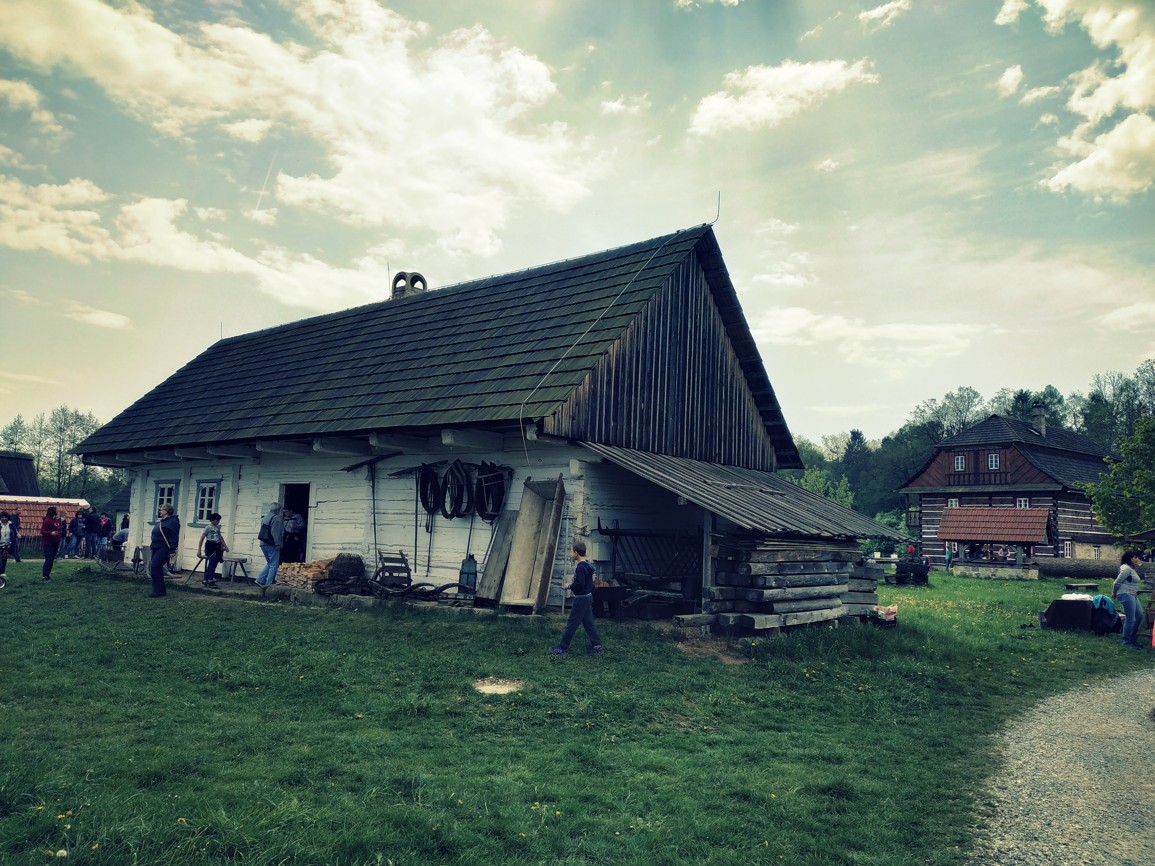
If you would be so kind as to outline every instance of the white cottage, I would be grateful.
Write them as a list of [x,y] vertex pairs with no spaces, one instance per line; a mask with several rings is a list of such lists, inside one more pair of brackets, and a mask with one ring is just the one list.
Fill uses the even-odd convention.
[[[802,465],[710,227],[702,226],[585,257],[427,292],[419,275],[398,274],[391,300],[219,341],[76,447],[88,464],[124,467],[132,478],[133,543],[144,543],[158,504],[173,503],[184,524],[179,565],[190,568],[207,514],[219,511],[230,548],[261,561],[256,534],[264,504],[277,500],[307,515],[307,560],[357,552],[370,564],[377,550],[406,552],[417,580],[452,582],[470,553],[480,565],[482,594],[495,603],[535,610],[560,603],[566,549],[573,538],[585,540],[598,573],[673,611],[799,613],[801,587],[774,577],[780,561],[819,563],[792,571],[834,571],[843,588],[860,537],[902,535],[780,479],[774,472]],[[843,612],[830,592],[817,613],[778,624],[834,618]]]

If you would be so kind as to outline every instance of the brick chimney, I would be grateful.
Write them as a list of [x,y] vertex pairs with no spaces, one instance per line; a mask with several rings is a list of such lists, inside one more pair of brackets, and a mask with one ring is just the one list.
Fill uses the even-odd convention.
[[1041,437],[1046,437],[1046,413],[1045,408],[1041,401],[1034,401],[1031,406],[1032,414],[1032,425]]

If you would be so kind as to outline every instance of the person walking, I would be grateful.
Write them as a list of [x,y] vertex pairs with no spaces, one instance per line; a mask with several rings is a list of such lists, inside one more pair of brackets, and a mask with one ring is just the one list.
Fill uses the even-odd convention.
[[594,570],[591,564],[585,559],[586,549],[584,542],[578,541],[571,546],[571,557],[576,563],[572,581],[563,585],[563,589],[571,589],[574,597],[568,621],[559,644],[550,648],[550,652],[556,655],[567,655],[570,644],[579,626],[583,626],[590,643],[587,651],[587,655],[594,655],[604,652],[593,616],[593,580]]
[[82,558],[84,551],[84,544],[85,528],[84,515],[83,511],[78,510],[75,515],[69,523],[69,529],[70,537],[68,545],[65,551],[66,558]]
[[278,503],[270,503],[267,511],[261,522],[258,534],[259,545],[266,561],[256,580],[257,585],[272,585],[276,583],[276,576],[280,563],[281,551],[284,541],[284,520],[282,514],[282,506]]
[[15,531],[12,526],[8,512],[4,511],[0,511],[0,584],[4,581],[7,562],[12,546],[12,540],[15,536]]
[[1119,572],[1113,583],[1111,598],[1120,602],[1124,610],[1125,618],[1122,636],[1122,646],[1129,648],[1141,648],[1135,639],[1142,616],[1142,611],[1137,596],[1142,582],[1137,570],[1141,565],[1141,556],[1137,550],[1128,550],[1122,554]]
[[61,521],[57,517],[57,509],[51,505],[47,510],[42,522],[40,533],[44,558],[44,563],[42,567],[42,581],[50,581],[53,564],[57,554],[63,530]]
[[85,528],[84,539],[85,544],[84,555],[85,559],[94,559],[97,554],[97,549],[99,544],[100,528],[100,516],[94,507],[90,507],[90,510],[84,514],[84,524]]
[[180,522],[171,505],[164,504],[158,507],[158,519],[152,530],[150,544],[150,568],[151,586],[150,599],[166,595],[165,570],[171,556],[177,550],[180,530]]
[[209,517],[210,524],[205,527],[198,545],[198,558],[204,557],[206,561],[203,583],[205,587],[216,587],[215,579],[216,569],[229,548],[223,537],[220,526],[221,517],[220,513],[211,513]]
[[13,530],[11,553],[12,558],[18,563],[22,562],[20,551],[21,511],[17,508],[10,513],[10,520]]

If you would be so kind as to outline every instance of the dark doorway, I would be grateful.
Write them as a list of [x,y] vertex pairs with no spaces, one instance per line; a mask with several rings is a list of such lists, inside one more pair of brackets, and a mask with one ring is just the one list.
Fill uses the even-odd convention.
[[[295,521],[291,519],[287,523],[282,553],[282,562],[306,562],[310,494],[310,484],[284,484],[282,502],[285,509],[290,510],[298,517]],[[288,531],[294,524],[300,528],[298,532]]]

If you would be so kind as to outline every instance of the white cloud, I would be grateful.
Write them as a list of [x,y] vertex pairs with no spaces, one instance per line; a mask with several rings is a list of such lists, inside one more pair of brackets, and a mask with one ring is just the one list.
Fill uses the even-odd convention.
[[77,302],[70,302],[67,309],[63,315],[68,318],[98,327],[116,330],[126,330],[131,329],[132,325],[130,318],[120,314],[94,308],[88,305]]
[[1021,14],[1029,8],[1029,4],[1028,0],[1005,0],[996,16],[995,21],[996,25],[1009,25],[1016,24]]
[[255,143],[263,140],[272,127],[273,123],[270,119],[251,119],[222,124],[222,128],[234,139],[250,143]]
[[1006,69],[999,78],[996,83],[996,87],[1001,97],[1008,97],[1017,92],[1022,83],[1024,76],[1022,67],[1017,64]]
[[0,379],[17,382],[39,384],[56,384],[58,380],[34,374],[25,374],[12,372],[8,370],[0,369]]
[[1113,310],[1103,315],[1098,318],[1099,324],[1108,330],[1126,332],[1137,332],[1155,328],[1155,301],[1147,301],[1133,304]]
[[854,84],[872,84],[878,81],[878,76],[868,71],[868,61],[862,60],[852,64],[840,60],[809,63],[787,61],[778,66],[751,66],[739,72],[728,73],[724,80],[726,90],[707,95],[699,103],[690,121],[690,134],[701,137],[717,135],[735,129],[773,128]]
[[1133,195],[1149,190],[1155,182],[1155,120],[1144,114],[1132,114],[1109,131],[1087,141],[1079,129],[1072,137],[1060,139],[1060,147],[1083,158],[1064,166],[1042,182],[1045,187],[1057,192],[1069,189],[1118,201],[1125,201]]
[[1141,5],[1123,0],[1037,0],[1049,31],[1056,33],[1069,23],[1077,22],[1100,50],[1115,52],[1111,62],[1097,62],[1070,76],[1071,93],[1065,107],[1082,119],[1071,134],[1058,140],[1058,150],[1076,160],[1056,166],[1042,184],[1053,191],[1072,189],[1098,198],[1109,198],[1120,202],[1151,187],[1155,177],[1155,164],[1146,148],[1150,148],[1150,111],[1155,105],[1155,16],[1150,5]]
[[44,250],[73,262],[88,262],[107,240],[109,234],[100,224],[101,215],[96,208],[110,197],[89,181],[74,179],[60,185],[44,184],[30,187],[14,177],[0,175],[0,245],[20,250]]
[[1027,90],[1019,100],[1020,104],[1029,105],[1058,94],[1062,92],[1062,88],[1057,85],[1035,87]]
[[5,0],[6,12],[0,19],[0,48],[42,72],[56,71],[93,81],[124,110],[163,133],[180,137],[213,126],[242,144],[261,140],[277,126],[313,140],[323,150],[324,166],[294,174],[282,170],[275,185],[282,204],[312,210],[353,226],[434,231],[447,253],[493,254],[500,246],[500,231],[523,202],[565,210],[588,193],[586,181],[602,170],[562,122],[534,122],[532,114],[557,95],[549,67],[534,56],[502,43],[480,26],[458,30],[426,47],[429,28],[366,0],[307,0],[289,5],[312,44],[276,40],[231,18],[225,23],[203,23],[181,34],[164,28],[141,3],[108,6],[96,0]]
[[715,2],[720,3],[720,5],[733,7],[738,5],[743,0],[674,0],[676,8],[686,9],[698,7],[704,5],[708,5]]
[[842,165],[838,160],[831,158],[825,158],[815,165],[815,170],[820,173],[829,173],[838,169]]
[[[886,370],[894,377],[900,376],[904,366],[925,366],[964,354],[980,336],[988,335],[991,331],[980,324],[908,322],[870,324],[867,320],[815,312],[801,307],[785,307],[766,310],[751,327],[756,339],[771,345],[807,347],[823,346],[842,357],[846,363]],[[895,357],[902,355],[902,362],[896,365]]]
[[44,132],[55,137],[64,136],[66,132],[56,119],[53,113],[43,108],[40,92],[24,81],[0,80],[0,102],[5,102],[11,111],[27,111],[35,124]]
[[276,225],[277,219],[277,208],[264,208],[262,209],[254,209],[245,211],[243,215],[247,218],[259,224],[269,226]]
[[21,289],[11,289],[6,291],[8,295],[21,304],[33,306],[38,306],[43,304],[42,300]]
[[623,96],[611,101],[602,101],[601,110],[603,114],[612,115],[640,115],[649,109],[651,104],[647,93],[637,97],[627,98]]
[[890,0],[892,1],[862,12],[857,16],[859,21],[875,31],[889,27],[903,14],[911,10],[911,0]]

